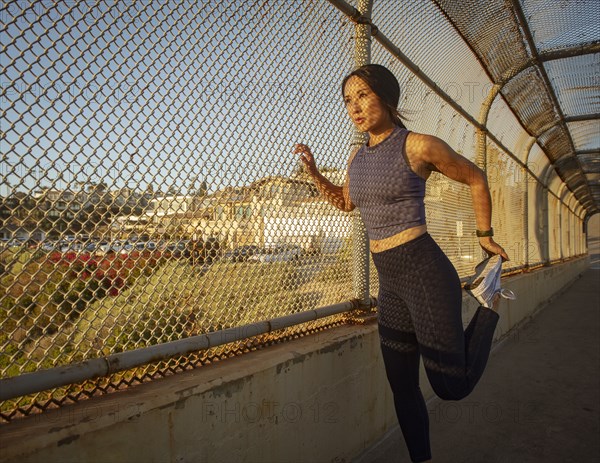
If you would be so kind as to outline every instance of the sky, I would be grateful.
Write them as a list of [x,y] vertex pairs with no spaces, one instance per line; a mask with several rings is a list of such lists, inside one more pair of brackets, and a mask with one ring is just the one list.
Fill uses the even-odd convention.
[[[228,184],[245,184],[267,175],[289,175],[298,162],[291,152],[294,142],[312,143],[316,150],[329,148],[321,159],[328,164],[345,159],[346,155],[328,153],[346,147],[351,128],[345,116],[338,84],[353,65],[347,42],[351,29],[334,8],[324,11],[316,3],[301,7],[282,0],[275,2],[126,2],[64,2],[58,5],[40,1],[28,9],[28,2],[4,3],[2,41],[2,175],[14,188],[31,189],[44,185],[75,188],[76,182],[101,182],[117,187],[134,185],[166,191],[172,184],[183,192],[206,179],[211,191]],[[330,142],[332,133],[341,135],[338,143]],[[320,22],[321,30],[308,25],[314,21]]]

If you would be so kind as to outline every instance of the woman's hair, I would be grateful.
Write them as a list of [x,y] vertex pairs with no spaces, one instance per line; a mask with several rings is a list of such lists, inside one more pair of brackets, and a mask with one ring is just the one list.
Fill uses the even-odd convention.
[[395,76],[386,67],[376,64],[368,64],[358,68],[345,77],[342,83],[342,94],[348,80],[353,76],[358,77],[366,83],[387,108],[392,119],[393,123],[403,128],[406,128],[402,120],[402,117],[397,108],[400,96],[400,86]]

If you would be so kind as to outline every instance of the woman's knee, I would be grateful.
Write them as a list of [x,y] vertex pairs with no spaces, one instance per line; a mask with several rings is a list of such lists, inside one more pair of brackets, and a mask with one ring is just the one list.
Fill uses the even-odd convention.
[[408,349],[404,351],[399,351],[391,348],[382,343],[381,347],[387,379],[394,391],[405,391],[413,389],[418,389],[419,385],[419,355],[417,349]]
[[431,374],[428,372],[429,381],[435,394],[443,400],[451,400],[455,401],[463,399],[470,394],[471,390],[465,378],[457,377],[435,373]]

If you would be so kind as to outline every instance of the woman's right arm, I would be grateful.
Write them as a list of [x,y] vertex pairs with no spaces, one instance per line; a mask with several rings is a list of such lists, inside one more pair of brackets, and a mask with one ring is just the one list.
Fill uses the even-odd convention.
[[309,148],[305,145],[301,144],[296,144],[294,151],[295,154],[300,154],[300,158],[307,170],[317,188],[326,200],[342,211],[349,212],[353,210],[355,206],[351,201],[349,195],[349,179],[347,175],[343,186],[335,185],[320,173],[317,167],[313,156]]

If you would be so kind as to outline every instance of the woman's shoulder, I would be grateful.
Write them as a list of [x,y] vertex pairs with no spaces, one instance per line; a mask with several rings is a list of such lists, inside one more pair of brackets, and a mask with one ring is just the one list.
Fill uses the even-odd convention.
[[365,145],[364,144],[362,145],[358,145],[353,147],[351,151],[350,155],[347,162],[347,167],[349,168],[352,162],[357,154]]
[[436,170],[434,166],[432,155],[437,152],[444,143],[440,138],[432,135],[415,132],[409,132],[405,146],[405,154],[410,165],[413,171],[426,180],[432,171]]
[[439,138],[433,135],[411,131],[408,131],[407,136],[407,143],[413,144],[417,147],[422,146],[428,146],[434,144],[439,141],[441,141]]
[[441,139],[433,135],[426,134],[415,132],[410,132],[407,134],[406,145],[406,152],[408,156],[419,158],[427,157],[428,153],[437,148],[444,143]]

